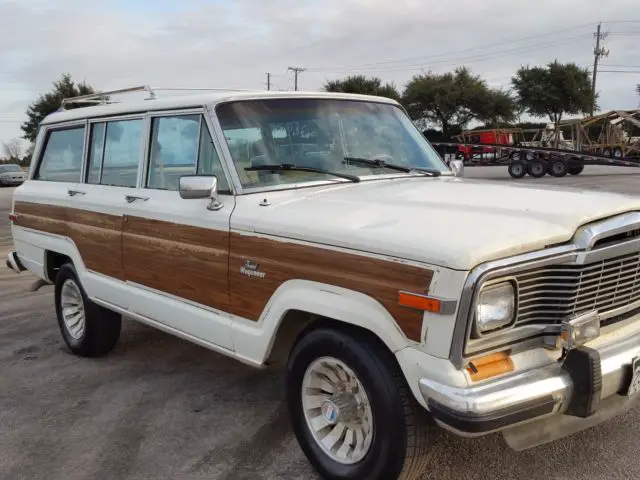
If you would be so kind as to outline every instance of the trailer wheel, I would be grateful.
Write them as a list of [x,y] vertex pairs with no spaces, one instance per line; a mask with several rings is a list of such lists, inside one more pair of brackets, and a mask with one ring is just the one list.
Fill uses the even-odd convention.
[[508,172],[511,177],[518,179],[523,177],[526,175],[527,171],[524,163],[520,161],[512,161],[508,167]]
[[612,155],[612,151],[611,149],[607,147],[602,150],[602,155],[606,157],[611,157]]
[[615,147],[613,151],[613,157],[617,159],[623,159],[624,155],[622,148],[618,147]]
[[551,160],[551,161],[548,165],[548,173],[555,177],[564,177],[569,171],[569,167],[568,162],[560,158],[556,158]]
[[527,169],[527,173],[531,176],[535,178],[541,178],[546,174],[547,170],[546,164],[541,160],[535,160],[528,163]]
[[571,175],[579,175],[584,169],[584,165],[573,165],[569,167],[568,173]]

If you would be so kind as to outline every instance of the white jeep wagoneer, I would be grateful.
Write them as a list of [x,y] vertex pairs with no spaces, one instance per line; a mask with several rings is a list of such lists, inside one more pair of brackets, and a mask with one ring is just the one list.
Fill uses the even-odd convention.
[[272,364],[280,352],[287,355],[287,398],[294,431],[308,460],[327,479],[418,478],[427,460],[428,430],[434,422],[464,437],[501,431],[511,448],[523,449],[573,433],[630,408],[640,396],[640,198],[465,179],[451,171],[395,101],[377,97],[327,93],[219,91],[212,93],[89,106],[50,114],[40,126],[29,177],[15,192],[11,221],[15,248],[6,263],[17,272],[27,269],[55,286],[55,310],[64,342],[78,355],[93,356],[109,353],[119,339],[122,315],[140,321],[257,367]]

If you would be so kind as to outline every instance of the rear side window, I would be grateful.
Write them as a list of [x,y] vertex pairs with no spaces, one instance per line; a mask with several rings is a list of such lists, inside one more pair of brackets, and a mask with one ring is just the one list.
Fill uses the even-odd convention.
[[89,160],[87,172],[87,183],[136,188],[142,141],[143,119],[134,119],[92,124],[89,154]]
[[39,166],[34,178],[39,180],[65,182],[80,182],[84,148],[84,140],[85,126],[50,131],[47,135],[45,146]]

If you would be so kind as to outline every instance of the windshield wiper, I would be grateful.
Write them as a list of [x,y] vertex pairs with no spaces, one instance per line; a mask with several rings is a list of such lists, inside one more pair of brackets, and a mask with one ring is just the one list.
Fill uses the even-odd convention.
[[319,168],[298,166],[291,164],[266,164],[264,165],[257,165],[249,167],[245,167],[245,171],[269,171],[273,172],[288,171],[301,171],[318,173],[322,173],[349,180],[356,183],[360,182],[360,178],[358,176],[337,172],[335,172]]
[[357,157],[344,157],[344,160],[350,163],[358,165],[358,164],[378,168],[387,168],[408,173],[415,172],[421,173],[437,177],[442,173],[438,170],[417,167],[410,167],[386,162],[380,159],[369,159]]

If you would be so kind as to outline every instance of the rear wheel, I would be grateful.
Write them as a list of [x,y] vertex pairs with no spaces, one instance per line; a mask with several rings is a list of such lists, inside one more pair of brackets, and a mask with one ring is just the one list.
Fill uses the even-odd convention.
[[418,479],[426,467],[429,429],[431,425],[425,410],[417,404],[392,354],[366,333],[357,335],[347,330],[323,327],[304,332],[290,354],[287,371],[287,394],[289,410],[295,434],[302,449],[311,463],[325,479]]
[[549,161],[548,172],[549,174],[555,177],[562,177],[568,174],[569,169],[568,162],[560,158],[556,158]]
[[88,298],[78,278],[76,271],[72,264],[66,263],[61,267],[56,276],[55,285],[55,304],[58,323],[64,341],[74,354],[86,357],[93,357],[103,355],[111,351],[115,346],[119,338],[121,330],[121,316],[94,303]]
[[547,170],[545,162],[541,160],[534,160],[529,162],[527,168],[527,173],[535,178],[540,178],[545,175]]
[[569,174],[574,175],[579,175],[584,169],[584,165],[573,165],[569,167]]
[[525,176],[527,172],[526,173],[526,168],[524,163],[520,161],[512,161],[508,167],[508,171],[509,175],[513,178],[521,178]]

